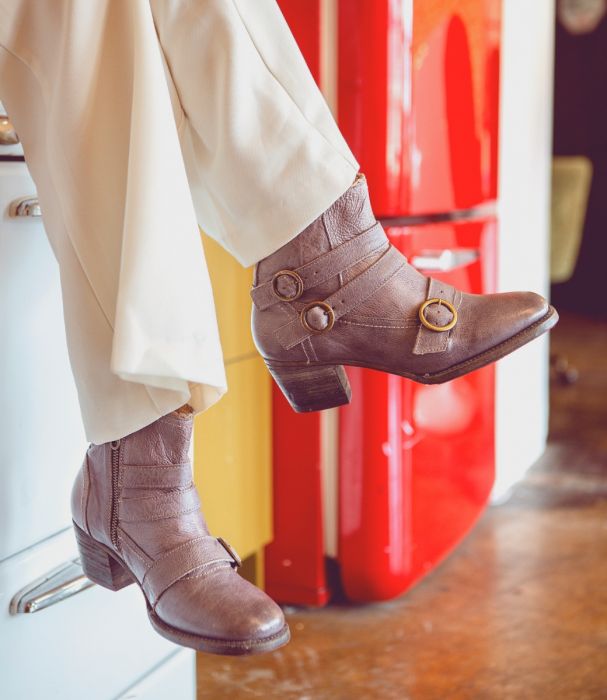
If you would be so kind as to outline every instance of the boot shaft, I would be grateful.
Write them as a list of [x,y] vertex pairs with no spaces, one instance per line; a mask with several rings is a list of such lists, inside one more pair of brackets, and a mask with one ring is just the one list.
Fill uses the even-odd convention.
[[[125,489],[123,483],[124,465],[147,467],[177,465],[189,462],[189,449],[193,425],[192,417],[167,414],[149,425],[116,441],[100,444],[90,444],[72,488],[71,507],[73,520],[84,531],[108,546],[116,547],[119,502],[125,496],[131,497],[141,495],[142,489]],[[158,491],[163,488],[162,483],[158,483]],[[152,490],[146,489],[148,494],[152,494]]]
[[[279,249],[256,264],[253,285],[259,284],[270,279],[275,272],[284,269],[294,269],[337,247],[341,244],[372,227],[376,222],[369,199],[366,179],[361,175],[352,186],[321,215],[294,238]],[[314,298],[325,296],[335,291],[339,286],[339,281],[337,277],[313,289]]]

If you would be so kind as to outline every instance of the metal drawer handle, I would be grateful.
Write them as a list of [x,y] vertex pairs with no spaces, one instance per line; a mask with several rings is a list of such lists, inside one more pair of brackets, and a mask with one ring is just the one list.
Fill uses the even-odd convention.
[[431,250],[422,251],[411,259],[411,264],[415,267],[422,270],[447,272],[459,267],[469,265],[478,260],[480,256],[480,249],[468,248],[455,249]]
[[19,139],[14,128],[7,115],[0,114],[0,145],[5,146],[14,145],[19,143]]
[[33,613],[56,604],[94,585],[83,573],[79,559],[75,559],[59,566],[20,590],[12,599],[8,608],[11,614],[28,613]]
[[12,217],[40,217],[42,214],[40,205],[37,197],[29,197],[14,201],[11,205],[9,210]]

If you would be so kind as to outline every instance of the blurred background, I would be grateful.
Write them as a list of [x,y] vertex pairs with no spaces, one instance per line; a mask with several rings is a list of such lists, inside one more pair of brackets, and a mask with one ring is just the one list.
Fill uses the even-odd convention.
[[[9,117],[0,106],[0,313],[5,331],[0,348],[1,463],[0,516],[0,649],[3,695],[8,700],[255,698],[330,700],[358,698],[591,700],[607,697],[607,302],[602,298],[607,232],[607,0],[278,0],[283,13],[369,183],[373,208],[395,246],[421,271],[474,293],[528,289],[550,295],[562,318],[552,333],[497,363],[443,385],[425,386],[370,370],[347,368],[354,395],[350,405],[309,415],[294,414],[272,382],[251,341],[248,304],[252,269],[244,269],[211,239],[201,232],[213,283],[230,392],[213,408],[197,417],[192,452],[196,480],[211,530],[230,540],[245,561],[241,572],[285,606],[294,638],[288,646],[267,656],[234,659],[200,654],[174,646],[151,631],[140,592],[132,585],[115,594],[92,584],[82,575],[71,527],[68,493],[86,446],[66,351],[57,266],[43,231],[35,189]],[[49,455],[43,445],[61,445]]]

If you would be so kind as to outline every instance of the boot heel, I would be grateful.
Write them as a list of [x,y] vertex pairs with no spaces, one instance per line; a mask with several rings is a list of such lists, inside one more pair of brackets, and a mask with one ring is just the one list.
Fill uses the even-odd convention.
[[326,409],[350,403],[351,390],[348,378],[342,365],[310,366],[290,366],[273,363],[266,360],[266,364],[274,379],[289,402],[295,412],[308,412]]
[[102,546],[74,523],[74,528],[83,571],[88,578],[95,583],[111,590],[117,591],[134,582],[134,580],[121,563],[108,554]]

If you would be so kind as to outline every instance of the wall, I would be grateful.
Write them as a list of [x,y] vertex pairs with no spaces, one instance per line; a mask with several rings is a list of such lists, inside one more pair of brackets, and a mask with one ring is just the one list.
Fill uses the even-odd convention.
[[[500,130],[499,215],[500,219],[498,283],[500,291],[526,289],[548,294],[549,210],[553,76],[554,0],[503,0]],[[543,452],[547,433],[548,387],[548,337],[543,337],[498,363],[496,420],[497,475],[493,500],[504,499],[511,487]]]

